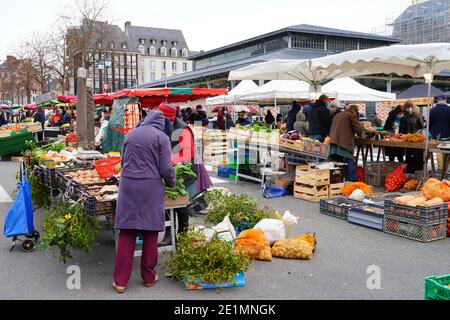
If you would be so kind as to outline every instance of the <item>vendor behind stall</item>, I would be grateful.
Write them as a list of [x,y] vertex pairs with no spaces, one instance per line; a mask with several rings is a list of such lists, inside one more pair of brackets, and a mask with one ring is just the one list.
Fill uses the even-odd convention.
[[348,181],[356,182],[356,171],[354,157],[355,135],[362,136],[362,128],[358,120],[358,115],[359,113],[358,106],[352,105],[347,110],[336,115],[331,126],[330,137],[331,141],[330,152],[330,157],[335,161],[347,163],[348,169]]
[[117,206],[115,228],[120,230],[120,234],[116,259],[113,286],[117,293],[123,293],[131,276],[137,233],[140,232],[144,238],[141,262],[141,274],[145,287],[151,287],[158,279],[155,269],[158,261],[158,233],[165,229],[165,196],[163,180],[171,187],[175,186],[175,176],[171,159],[170,140],[164,132],[164,117],[162,113],[157,111],[150,111],[145,120],[139,124],[137,128],[127,135],[124,143],[122,155],[122,168],[119,194]]
[[[420,132],[424,127],[422,119],[414,113],[414,107],[413,102],[409,101],[404,104],[405,113],[404,117],[401,119],[399,133],[402,134],[415,134]],[[424,158],[424,151],[421,149],[406,149],[406,161],[407,167],[406,172],[410,174],[415,174],[416,171],[423,170]]]
[[36,112],[34,116],[34,122],[39,123],[40,123],[42,127],[42,131],[41,131],[37,133],[38,141],[42,141],[43,139],[43,134],[45,126],[46,117],[45,116],[45,112],[43,108],[42,107],[38,107]]
[[[394,110],[390,112],[388,118],[386,122],[383,130],[387,132],[391,135],[398,133],[400,125],[400,122],[404,115],[404,111],[402,107],[397,106]],[[404,158],[405,152],[403,148],[385,147],[385,152],[388,157],[390,162],[395,162],[396,157],[400,163],[404,162]]]

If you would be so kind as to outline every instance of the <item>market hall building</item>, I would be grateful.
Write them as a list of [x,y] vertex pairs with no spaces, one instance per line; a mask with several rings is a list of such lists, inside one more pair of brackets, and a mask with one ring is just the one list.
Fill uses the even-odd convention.
[[[140,86],[140,88],[149,88],[169,86],[174,87],[186,87],[233,88],[236,83],[229,83],[228,78],[229,72],[255,63],[270,61],[276,59],[310,59],[352,50],[366,49],[392,45],[402,41],[393,37],[342,30],[310,25],[302,24],[289,27],[249,39],[195,55],[189,58],[193,63],[193,71],[159,81],[154,81]],[[386,92],[386,80],[378,84],[384,86]]]

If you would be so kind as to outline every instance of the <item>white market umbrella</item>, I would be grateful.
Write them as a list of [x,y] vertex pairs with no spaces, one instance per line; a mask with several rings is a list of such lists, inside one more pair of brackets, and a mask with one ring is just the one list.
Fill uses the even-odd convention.
[[332,81],[322,87],[322,92],[326,93],[336,93],[340,101],[351,102],[391,102],[396,100],[396,94],[388,93],[382,91],[378,91],[365,86],[356,81],[351,78],[340,78]]
[[239,99],[239,101],[244,102],[265,103],[269,103],[275,101],[276,103],[285,102],[291,102],[295,100],[310,100],[310,85],[304,81],[282,80],[275,80],[270,82],[247,94],[242,95]]
[[245,80],[240,82],[237,86],[226,95],[223,95],[215,97],[210,98],[206,100],[206,104],[209,105],[221,105],[234,104],[238,100],[240,96],[246,93],[252,92],[254,90],[258,89],[258,87],[253,80]]

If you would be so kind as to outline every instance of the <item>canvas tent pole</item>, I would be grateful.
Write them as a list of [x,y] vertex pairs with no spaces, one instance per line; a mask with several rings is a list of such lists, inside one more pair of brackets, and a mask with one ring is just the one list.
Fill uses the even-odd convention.
[[[428,178],[428,163],[429,145],[430,125],[429,126],[430,118],[431,104],[431,100],[432,80],[433,76],[431,74],[431,79],[428,79],[428,101],[427,110],[426,125],[425,134],[426,132],[425,143],[424,166],[423,180],[424,178],[423,184]],[[434,161],[434,158],[432,158],[431,161]]]

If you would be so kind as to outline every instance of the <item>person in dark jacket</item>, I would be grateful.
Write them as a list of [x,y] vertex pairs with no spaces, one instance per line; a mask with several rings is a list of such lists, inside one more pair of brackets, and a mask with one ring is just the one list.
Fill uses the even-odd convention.
[[[415,134],[420,132],[424,128],[422,120],[415,115],[413,113],[414,106],[412,102],[409,101],[404,104],[405,113],[404,117],[401,119],[400,123],[399,134]],[[416,171],[423,170],[424,162],[424,151],[421,149],[406,149],[406,161],[407,167],[406,172],[410,174],[415,174]]]
[[330,150],[330,157],[336,161],[347,163],[348,175],[348,181],[355,182],[356,180],[356,171],[354,157],[355,135],[362,136],[362,128],[358,119],[358,108],[356,105],[352,105],[346,111],[342,112],[334,117],[331,129],[330,136],[331,143]]
[[42,107],[38,107],[36,112],[34,116],[34,122],[36,123],[40,123],[42,127],[42,131],[41,131],[37,133],[38,141],[42,141],[44,132],[45,124],[46,119],[44,110]]
[[144,239],[141,263],[141,275],[145,286],[150,288],[159,280],[155,270],[158,260],[158,234],[165,229],[165,208],[164,204],[165,196],[163,178],[169,187],[175,186],[175,176],[171,159],[170,140],[164,132],[164,115],[158,111],[150,111],[145,120],[135,129],[127,135],[123,146],[122,159],[122,171],[117,205],[115,227],[120,233],[115,265],[113,286],[117,293],[124,293],[128,282],[131,276],[136,240],[138,232],[142,234]]
[[242,126],[244,126],[251,125],[252,123],[251,119],[248,117],[246,112],[244,111],[243,111],[239,113],[239,116],[236,122],[238,124]]
[[438,140],[450,138],[450,106],[447,105],[446,97],[438,97],[438,103],[435,107],[431,109],[430,116],[430,122],[429,126],[432,139]]
[[312,103],[309,103],[305,105],[302,111],[305,115],[306,122],[309,122],[310,111],[312,110]]
[[4,114],[1,110],[0,112],[0,126],[6,125],[8,123]]
[[275,118],[272,113],[271,110],[268,110],[266,115],[265,118],[265,124],[270,127],[272,127],[273,126],[275,122]]
[[[390,112],[387,119],[383,130],[387,132],[391,135],[395,134],[397,130],[398,130],[400,126],[400,122],[404,115],[403,107],[397,106],[394,110]],[[400,163],[404,162],[404,157],[405,153],[404,149],[400,148],[389,147],[385,147],[385,152],[388,157],[390,162],[395,162],[396,157]]]
[[328,107],[329,103],[329,99],[327,95],[322,95],[312,108],[310,112],[309,119],[309,127],[310,137],[321,142],[324,142],[325,138],[329,135],[332,122],[332,118],[331,113]]
[[301,106],[297,103],[299,102],[294,101],[292,105],[292,107],[289,111],[286,120],[286,128],[287,132],[293,131],[294,129],[294,125],[297,120],[297,115],[301,110]]

